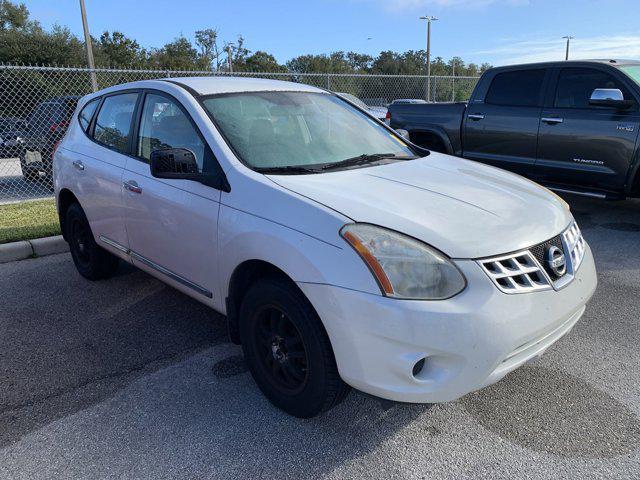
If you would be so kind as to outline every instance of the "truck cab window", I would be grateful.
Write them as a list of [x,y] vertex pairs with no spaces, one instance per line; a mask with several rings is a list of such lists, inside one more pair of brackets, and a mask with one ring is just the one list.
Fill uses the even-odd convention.
[[599,70],[586,68],[564,68],[561,72],[558,81],[555,100],[555,107],[560,108],[572,108],[576,109],[585,108],[603,108],[593,106],[589,104],[590,97],[593,91],[598,88],[617,89],[621,90],[625,99],[633,99],[628,91],[618,80],[608,73]]
[[485,99],[485,103],[497,105],[512,106],[541,106],[541,96],[543,83],[546,73],[546,69],[532,69],[530,70],[520,70],[502,73],[497,74],[492,81]]

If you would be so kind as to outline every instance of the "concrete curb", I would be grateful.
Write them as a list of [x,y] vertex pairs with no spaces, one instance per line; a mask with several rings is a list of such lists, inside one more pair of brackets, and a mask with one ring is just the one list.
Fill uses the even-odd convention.
[[45,256],[65,252],[69,250],[68,245],[61,235],[58,236],[48,237],[30,240],[14,242],[10,243],[0,244],[0,264],[10,262],[21,260],[29,258]]

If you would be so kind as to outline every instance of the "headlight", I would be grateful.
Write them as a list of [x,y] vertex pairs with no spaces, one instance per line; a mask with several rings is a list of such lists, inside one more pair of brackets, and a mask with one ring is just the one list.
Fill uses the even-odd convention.
[[348,224],[341,229],[340,234],[356,251],[368,266],[376,279],[384,295],[391,297],[407,299],[440,300],[449,298],[461,292],[466,287],[466,281],[459,269],[442,253],[408,236],[380,227],[368,224]]

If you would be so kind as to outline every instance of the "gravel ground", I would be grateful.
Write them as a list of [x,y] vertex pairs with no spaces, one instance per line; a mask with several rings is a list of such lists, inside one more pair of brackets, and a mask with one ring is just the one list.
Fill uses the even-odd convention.
[[537,362],[521,368],[497,384],[452,403],[432,406],[396,404],[353,392],[339,407],[314,420],[299,420],[283,414],[265,401],[246,371],[239,348],[228,343],[223,318],[139,271],[123,266],[115,278],[94,284],[79,278],[67,254],[0,265],[0,340],[0,479],[8,478],[368,478],[640,478],[640,328],[640,201],[607,202],[566,197],[595,253],[600,285],[581,322]]

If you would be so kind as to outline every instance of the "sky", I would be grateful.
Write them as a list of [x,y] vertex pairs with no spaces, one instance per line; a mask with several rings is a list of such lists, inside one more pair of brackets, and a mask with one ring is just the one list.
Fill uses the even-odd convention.
[[[85,0],[91,33],[96,37],[104,30],[118,30],[135,39],[144,47],[159,47],[181,34],[193,40],[194,31],[205,28],[217,28],[222,39],[232,41],[242,33],[249,51],[262,50],[271,53],[282,63],[295,56],[308,53],[318,54],[341,50],[354,51],[375,55],[384,50],[402,51],[426,49],[426,24],[417,17],[429,14],[440,19],[432,24],[432,55],[447,59],[457,55],[467,62],[503,64],[564,59],[564,35],[573,35],[571,58],[640,58],[640,0],[301,0],[228,0],[224,1],[186,0]],[[82,27],[78,0],[25,0],[32,16],[47,28],[56,23],[67,27],[82,37]]]

